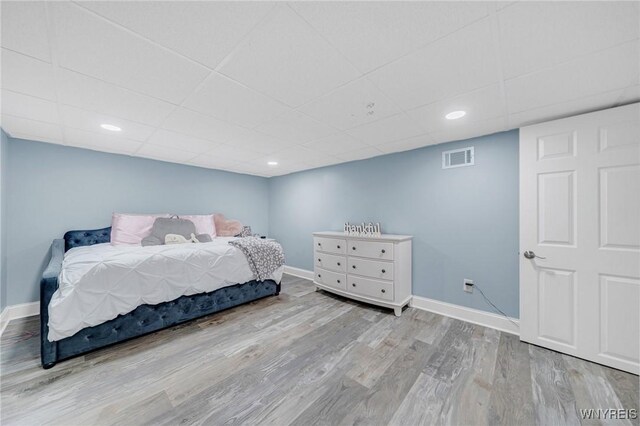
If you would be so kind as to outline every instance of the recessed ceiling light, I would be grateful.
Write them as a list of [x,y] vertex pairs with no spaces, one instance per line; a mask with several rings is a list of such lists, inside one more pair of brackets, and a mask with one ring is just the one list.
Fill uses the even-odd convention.
[[453,120],[461,118],[465,116],[466,114],[466,112],[461,110],[457,111],[453,111],[445,115],[445,118],[449,120]]
[[278,164],[278,162],[274,161],[269,161],[266,163],[270,166],[277,166]]
[[101,124],[100,127],[106,130],[117,132],[121,131],[122,129],[119,127],[114,125],[108,124]]

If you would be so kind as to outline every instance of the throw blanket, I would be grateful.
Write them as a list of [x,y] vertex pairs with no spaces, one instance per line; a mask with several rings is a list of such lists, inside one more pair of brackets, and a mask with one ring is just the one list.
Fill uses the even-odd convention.
[[255,237],[246,237],[229,241],[229,244],[239,249],[247,258],[250,268],[254,274],[257,281],[263,281],[269,278],[273,271],[284,265],[285,260],[282,247],[279,243],[266,241]]

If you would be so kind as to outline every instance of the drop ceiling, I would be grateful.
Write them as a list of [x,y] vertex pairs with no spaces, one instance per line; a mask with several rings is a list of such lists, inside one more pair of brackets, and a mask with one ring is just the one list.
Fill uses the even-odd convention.
[[[2,2],[2,128],[13,137],[264,176],[278,175],[512,129],[536,122],[639,101],[640,3],[636,2],[469,2],[151,2]],[[468,112],[464,118],[450,122],[443,117],[454,109]],[[101,129],[100,124],[118,125],[122,130],[116,133]]]

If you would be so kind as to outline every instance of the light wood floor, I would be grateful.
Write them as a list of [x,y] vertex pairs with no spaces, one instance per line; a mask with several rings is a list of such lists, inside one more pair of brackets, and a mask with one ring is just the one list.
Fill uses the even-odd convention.
[[[232,423],[285,425],[336,424],[504,424],[599,424],[599,421],[580,421],[580,408],[615,408],[638,409],[639,392],[638,377],[520,342],[512,335],[418,310],[406,309],[400,319],[391,313],[314,290],[310,282],[285,275],[282,294],[61,363],[49,370],[40,369],[38,317],[12,321],[1,338],[1,425],[36,425],[45,423],[68,425],[109,424],[215,424]],[[637,420],[619,422],[615,424],[639,424]]]

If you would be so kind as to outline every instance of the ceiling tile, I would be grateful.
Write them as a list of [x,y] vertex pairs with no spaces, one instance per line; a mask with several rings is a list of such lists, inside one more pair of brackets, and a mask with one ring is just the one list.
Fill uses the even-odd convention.
[[618,105],[624,105],[635,102],[640,102],[640,85],[635,85],[626,89],[625,89],[622,95],[618,101]]
[[383,155],[384,152],[374,147],[367,147],[343,153],[337,155],[338,158],[344,161],[354,161],[373,157]]
[[258,152],[254,150],[244,148],[231,144],[222,144],[218,146],[206,154],[215,157],[217,157],[223,160],[232,161],[250,161],[258,158],[264,154]]
[[162,126],[165,129],[199,138],[218,142],[227,143],[232,142],[237,135],[243,129],[230,123],[208,116],[183,108],[178,108],[166,119]]
[[196,166],[208,168],[228,170],[232,169],[236,165],[240,162],[222,158],[214,154],[202,154],[188,161],[188,163]]
[[17,138],[56,143],[62,143],[62,134],[61,127],[56,124],[49,123],[23,118],[11,116],[3,114],[1,124],[2,129],[12,137]]
[[521,1],[522,0],[517,0],[515,1],[498,1],[494,2],[495,6],[496,6],[496,10],[501,10],[515,4],[519,1]]
[[179,149],[171,148],[163,146],[145,144],[135,153],[138,155],[149,158],[165,161],[183,163],[193,159],[197,154]]
[[339,88],[330,93],[299,108],[300,111],[318,120],[344,130],[399,113],[400,109],[384,94],[364,77]]
[[[320,165],[313,165],[305,163],[301,161],[293,161],[285,157],[274,155],[267,156],[264,156],[243,164],[242,172],[253,173],[265,176],[274,176],[286,174],[298,171],[311,169],[316,167],[320,167]],[[277,161],[280,163],[276,166],[269,166],[268,161]]]
[[[406,113],[430,133],[450,129],[454,129],[467,126],[472,123],[498,117],[503,117],[507,115],[505,98],[499,85],[493,85],[478,90],[420,107]],[[456,120],[449,120],[444,117],[449,112],[462,110],[468,113],[463,117]]]
[[637,40],[559,65],[555,67],[506,81],[506,90],[509,112],[514,113],[581,98],[599,93],[608,92],[637,84],[640,71],[639,57],[640,45]]
[[377,149],[385,153],[389,153],[400,152],[420,148],[425,146],[432,145],[435,143],[432,138],[428,135],[421,135],[419,136],[410,138],[402,140],[384,144],[375,146]]
[[470,123],[469,126],[443,130],[428,134],[435,143],[441,143],[467,139],[504,131],[507,130],[507,121],[506,117],[501,117],[480,122]]
[[277,152],[292,145],[290,142],[284,142],[277,138],[247,129],[242,135],[234,139],[233,145],[265,154],[270,153]]
[[65,145],[73,146],[115,153],[129,154],[133,154],[142,146],[142,142],[131,140],[126,138],[81,130],[73,128],[64,128],[65,141]]
[[[91,2],[80,4],[69,2],[2,2],[2,126],[11,136],[265,176],[272,176],[462,139],[640,100],[639,17],[640,5],[636,2],[563,3],[503,2],[353,2],[276,4],[240,2]],[[457,108],[468,111],[463,120],[445,121],[443,115]],[[116,134],[100,129],[100,123],[118,124],[124,130]],[[279,167],[269,167],[265,162],[278,156]],[[508,79],[501,83],[501,62]]]
[[334,156],[328,155],[315,150],[300,146],[293,146],[295,147],[290,147],[269,156],[279,163],[279,167],[290,167],[294,164],[299,163],[303,163],[312,166],[322,166],[327,164],[331,164],[334,160]]
[[206,140],[192,137],[178,133],[160,129],[157,129],[147,141],[148,144],[184,151],[197,154],[200,154],[211,150],[220,145],[219,144]]
[[349,135],[369,145],[376,145],[388,142],[404,139],[426,133],[425,130],[420,127],[404,113],[403,113],[374,122],[363,125],[347,131]]
[[14,116],[31,119],[39,121],[57,124],[59,123],[58,107],[56,103],[42,99],[6,90],[2,90],[1,109],[3,114],[8,114]]
[[342,133],[337,133],[321,139],[310,142],[304,145],[307,148],[330,155],[336,155],[339,153],[347,152],[367,147],[368,145],[356,139],[349,135]]
[[2,48],[2,88],[53,101],[56,101],[55,83],[52,66],[48,63]]
[[62,2],[50,2],[56,27],[57,55],[60,66],[174,103],[180,103],[210,73],[208,69],[165,49],[155,45],[94,15],[72,3]]
[[286,112],[289,108],[279,102],[272,99],[234,81],[225,76],[215,73],[208,78],[204,84],[182,104],[190,109],[247,127],[253,127]]
[[408,55],[369,74],[368,78],[379,88],[394,100],[402,109],[410,109],[482,87],[497,83],[499,79],[498,67],[491,34],[490,19],[487,18],[477,22],[457,32],[436,41],[426,47]]
[[308,170],[315,168],[316,167],[302,163],[297,164],[293,164],[288,167],[279,167],[273,170],[270,176],[280,176],[297,172],[301,171]]
[[290,5],[351,61],[360,71],[365,72],[396,59],[464,26],[487,15],[486,3],[482,2],[295,2]]
[[198,138],[228,144],[240,148],[253,150],[259,153],[263,153],[278,150],[292,144],[290,143],[256,131],[242,127],[208,116],[183,108],[179,108],[163,123],[163,128],[179,133],[192,136]]
[[292,110],[268,122],[256,127],[256,130],[279,139],[283,141],[298,144],[303,144],[310,141],[324,137],[337,132],[337,130],[296,111]]
[[176,106],[171,103],[134,92],[109,83],[67,70],[60,70],[58,74],[59,87],[58,96],[60,103],[69,105],[153,126],[158,126],[173,110]]
[[[63,105],[60,109],[63,124],[67,127],[71,127],[90,132],[139,141],[144,141],[151,135],[154,130],[152,127],[110,116]],[[120,132],[115,132],[107,130],[101,128],[101,124],[109,124],[117,126],[121,128]]]
[[510,78],[544,68],[640,37],[640,26],[638,20],[640,13],[640,3],[636,2],[520,2],[503,10],[498,16],[500,28],[502,59],[505,77]]
[[219,68],[220,72],[246,85],[294,107],[304,103],[358,77],[359,73],[343,57],[286,5],[280,4],[275,11],[252,32]]
[[255,164],[239,162],[234,165],[232,171],[236,173],[246,174],[250,174],[255,176],[259,176],[266,177],[272,176],[273,169],[267,167],[254,165]]
[[134,2],[90,1],[81,3],[81,5],[139,34],[211,68],[215,68],[220,62],[260,20],[264,18],[274,4],[267,2],[208,2],[200,1],[178,2]]
[[565,117],[586,113],[602,109],[615,106],[623,94],[625,90],[615,90],[611,92],[586,97],[557,104],[546,106],[512,114],[509,117],[509,128],[516,128],[524,126]]
[[0,6],[1,8],[1,46],[47,62],[51,62],[49,41],[48,41],[46,12],[44,2],[35,2],[3,1]]

